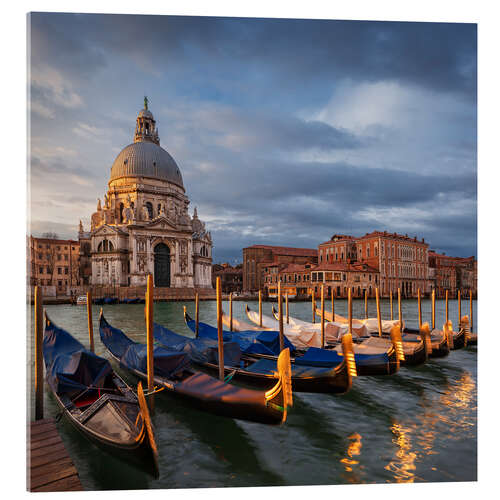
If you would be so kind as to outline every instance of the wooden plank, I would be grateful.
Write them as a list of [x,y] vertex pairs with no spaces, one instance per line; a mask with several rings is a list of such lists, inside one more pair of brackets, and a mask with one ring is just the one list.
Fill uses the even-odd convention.
[[71,458],[68,456],[64,457],[64,458],[54,461],[53,462],[36,467],[31,468],[30,474],[32,479],[33,478],[61,469],[68,467],[73,465]]
[[47,446],[33,450],[31,452],[31,459],[36,458],[44,455],[48,453],[54,453],[60,450],[65,450],[64,444],[61,440],[61,442],[50,446]]
[[52,429],[50,429],[45,432],[35,433],[37,434],[31,434],[30,438],[31,442],[49,438],[50,437],[58,434],[56,430]]
[[47,419],[32,421],[30,424],[32,429],[36,428],[43,425],[51,423],[55,424],[55,420],[51,418]]
[[35,457],[32,456],[30,462],[31,468],[38,467],[45,464],[67,457],[67,452],[65,448],[63,448],[50,453],[43,455]]
[[74,476],[79,477],[75,466],[71,464],[64,467],[60,467],[57,469],[52,470],[40,475],[31,478],[30,485],[30,489],[33,490],[42,486],[50,484],[62,479],[67,478]]
[[44,492],[61,491],[82,491],[83,489],[78,476],[70,476],[40,487],[30,490],[36,492]]
[[30,447],[31,451],[33,451],[40,448],[51,446],[61,443],[62,443],[62,440],[58,434],[47,437],[49,438],[30,442]]
[[37,436],[50,432],[57,432],[57,429],[54,423],[48,423],[42,426],[31,427],[30,432],[31,437]]

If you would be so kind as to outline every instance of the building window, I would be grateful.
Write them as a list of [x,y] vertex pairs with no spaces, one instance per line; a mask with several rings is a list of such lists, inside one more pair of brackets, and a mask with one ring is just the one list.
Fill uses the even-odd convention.
[[58,274],[61,275],[62,273],[62,268],[60,267],[58,267]]
[[64,270],[64,274],[66,274],[67,276],[68,272],[68,267],[65,267]]
[[153,219],[153,206],[151,202],[146,202],[146,206],[148,213],[150,219]]
[[40,267],[39,269],[39,273],[42,274],[43,274],[43,267]]

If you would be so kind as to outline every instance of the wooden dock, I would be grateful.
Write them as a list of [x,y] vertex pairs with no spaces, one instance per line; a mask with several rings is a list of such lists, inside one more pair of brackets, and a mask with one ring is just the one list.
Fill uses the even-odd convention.
[[78,473],[71,459],[57,430],[54,419],[44,419],[30,423],[30,431],[28,445],[28,466],[29,470],[28,485],[28,492],[83,491]]

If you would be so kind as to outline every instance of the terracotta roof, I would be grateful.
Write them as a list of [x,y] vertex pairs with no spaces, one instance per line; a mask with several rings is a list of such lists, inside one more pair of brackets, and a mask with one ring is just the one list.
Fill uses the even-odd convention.
[[318,250],[316,249],[299,248],[291,247],[276,246],[266,245],[253,245],[244,249],[265,249],[272,250],[274,254],[282,255],[305,256],[317,256]]

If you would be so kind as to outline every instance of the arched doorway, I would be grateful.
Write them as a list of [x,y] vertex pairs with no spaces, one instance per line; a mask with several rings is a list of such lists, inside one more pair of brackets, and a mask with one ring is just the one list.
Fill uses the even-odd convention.
[[170,250],[168,246],[163,243],[160,243],[154,247],[154,283],[156,287],[170,287]]

